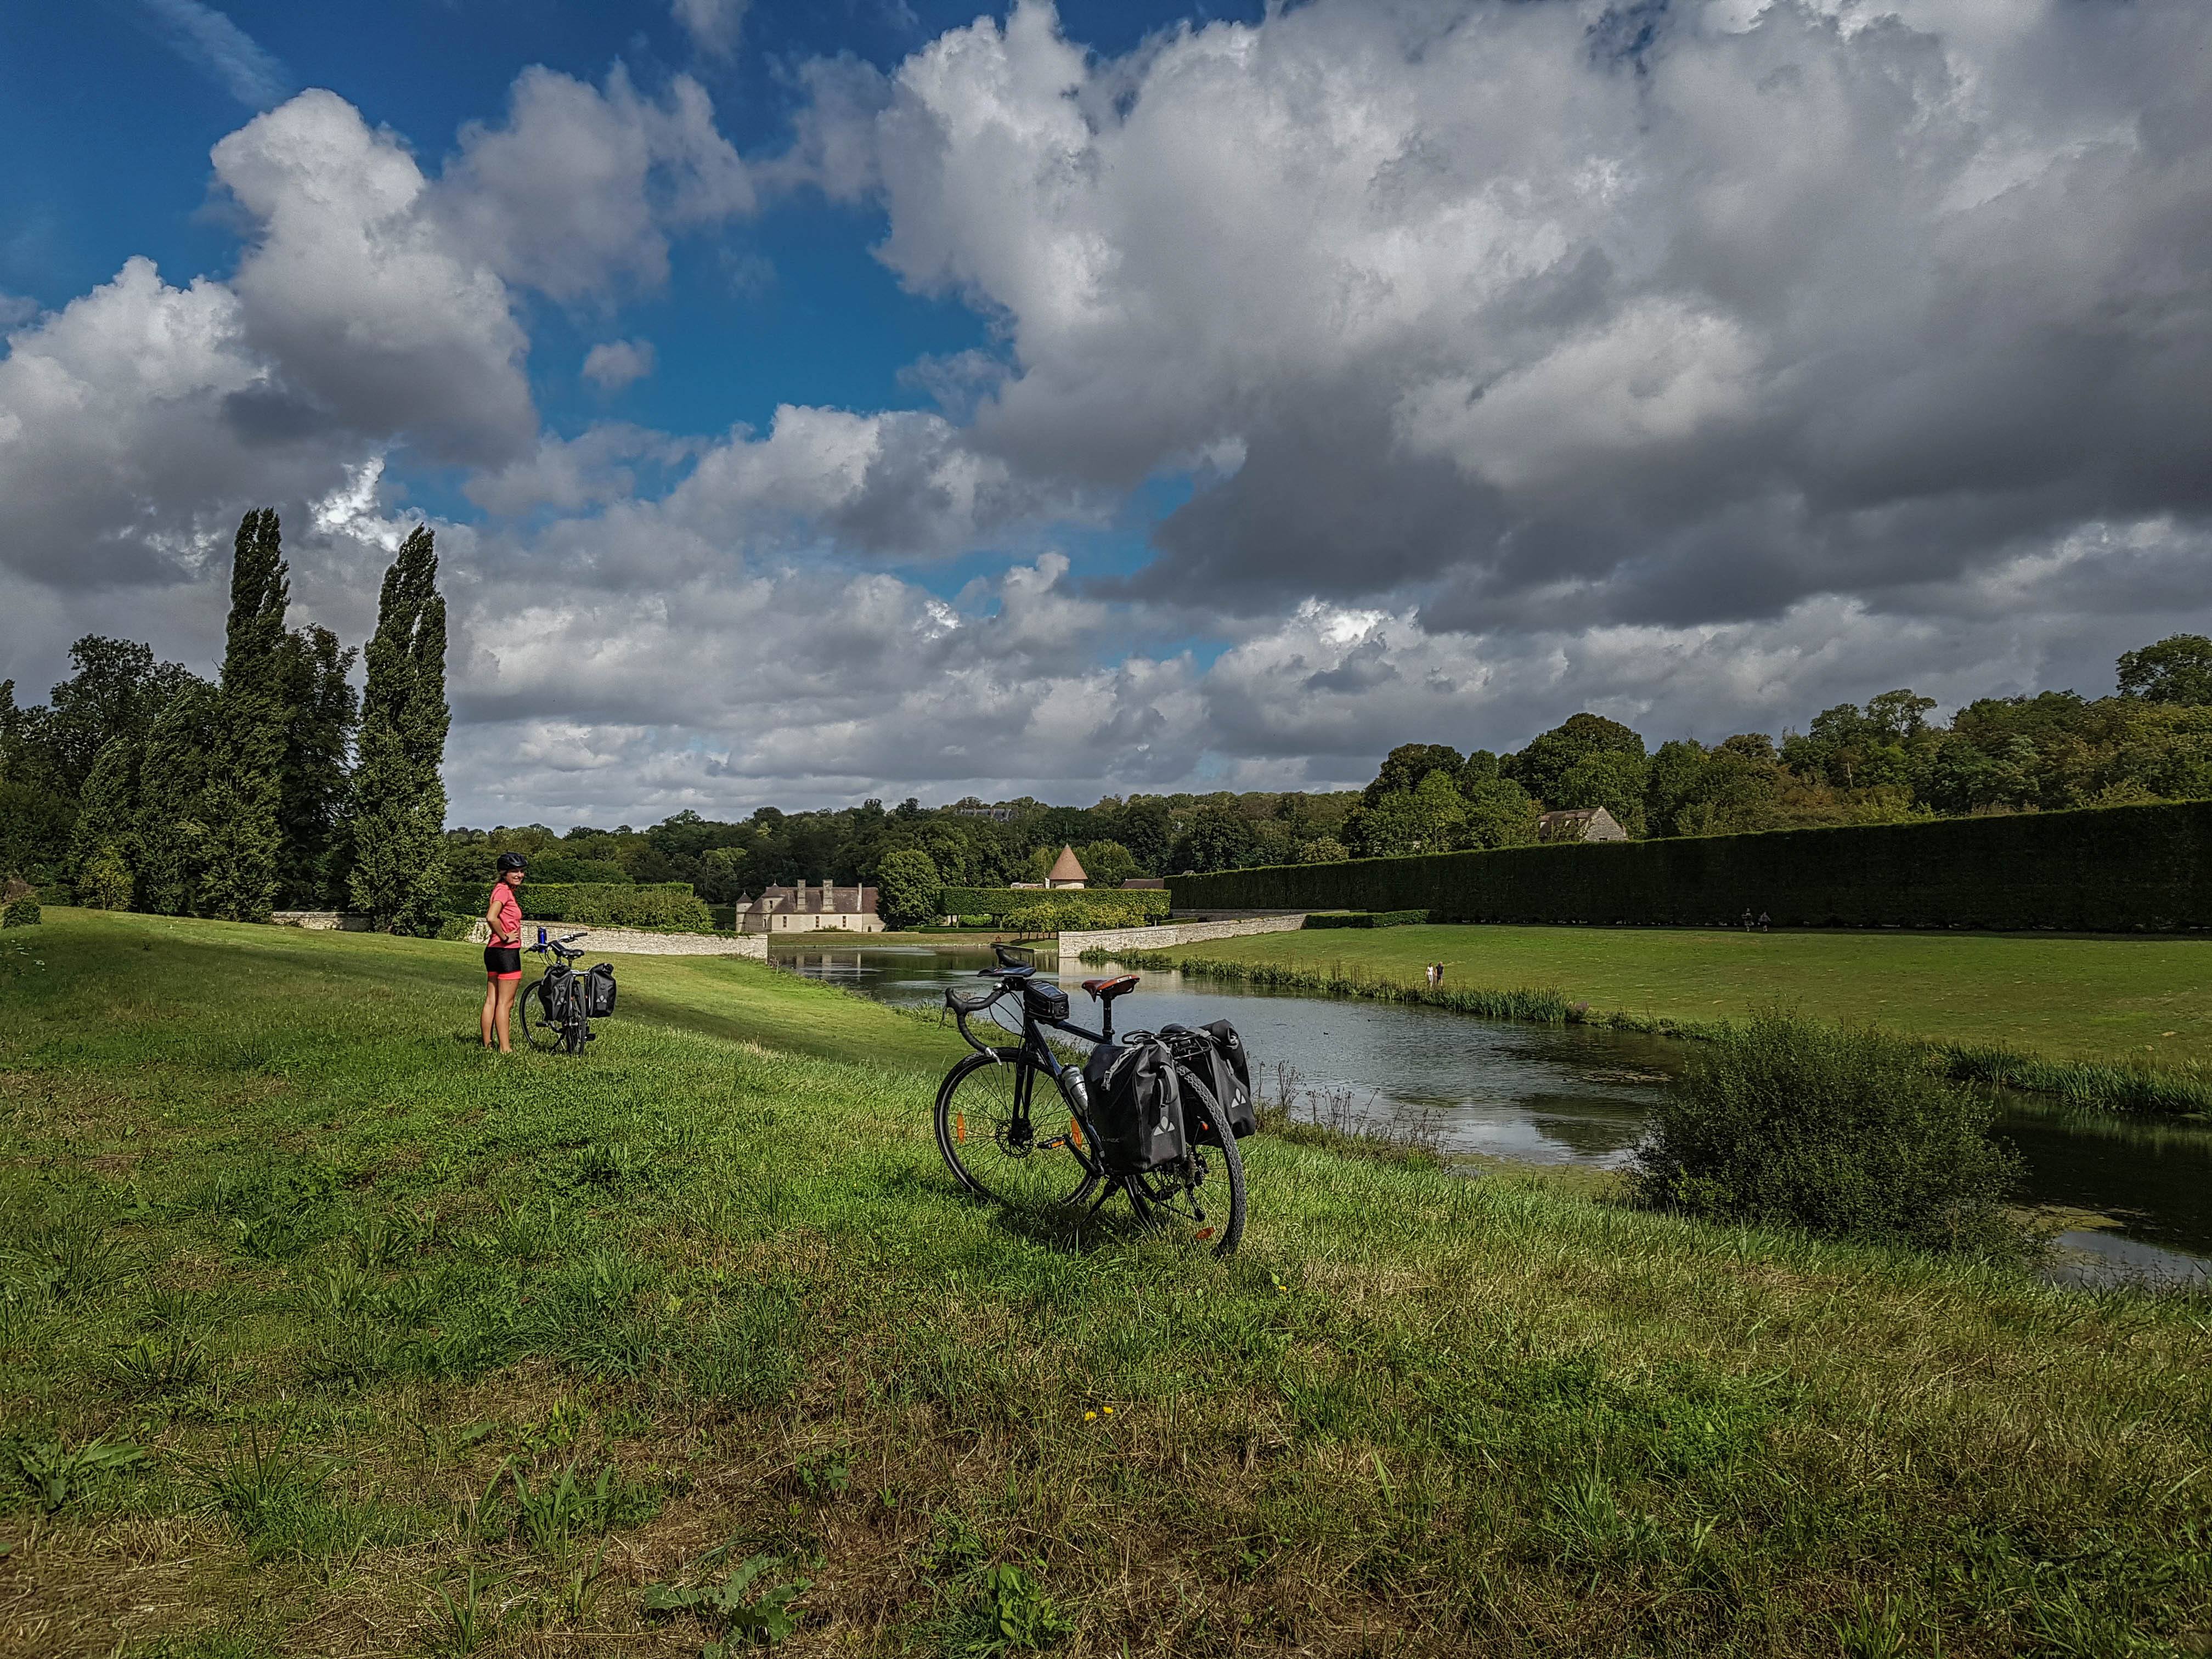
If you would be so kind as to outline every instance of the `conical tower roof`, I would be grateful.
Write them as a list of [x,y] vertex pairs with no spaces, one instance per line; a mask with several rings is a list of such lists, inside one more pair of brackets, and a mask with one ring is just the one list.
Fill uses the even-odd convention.
[[1088,880],[1086,873],[1070,845],[1064,844],[1062,850],[1048,872],[1048,880],[1053,882]]

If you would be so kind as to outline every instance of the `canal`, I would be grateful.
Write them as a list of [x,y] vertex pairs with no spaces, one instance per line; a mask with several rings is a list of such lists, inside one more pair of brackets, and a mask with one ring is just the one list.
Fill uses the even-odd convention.
[[[1364,1120],[1418,1133],[1443,1150],[1531,1163],[1617,1169],[1629,1162],[1658,1094],[1681,1062],[1682,1042],[1584,1026],[1554,1027],[1493,1021],[1419,1006],[1290,993],[1172,972],[1146,970],[1139,988],[1117,1004],[1119,1024],[1128,1029],[1230,1018],[1255,1062],[1255,1088],[1270,1098],[1288,1092],[1298,1113],[1357,1125]],[[2031,1201],[2100,1219],[2060,1233],[2051,1275],[2067,1283],[2191,1282],[2212,1279],[2212,1128],[2198,1123],[2067,1109],[2036,1096],[2008,1094],[1999,1132],[2021,1152]],[[988,953],[975,947],[897,946],[776,949],[777,964],[897,1006],[938,1008],[947,984],[974,984]],[[1079,1024],[1090,1023],[1079,981],[1115,969],[1073,964],[1057,976],[1070,992]]]

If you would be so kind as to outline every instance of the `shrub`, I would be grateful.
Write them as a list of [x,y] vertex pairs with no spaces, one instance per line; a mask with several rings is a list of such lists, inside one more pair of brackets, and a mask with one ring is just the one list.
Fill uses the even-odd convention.
[[89,908],[105,910],[128,910],[135,888],[132,872],[118,850],[111,844],[103,847],[81,868],[77,886],[82,902]]
[[999,915],[1002,927],[1026,932],[1079,931],[1143,927],[1165,919],[1158,905],[1133,902],[1149,896],[1143,893],[1125,894],[1116,891],[1094,895],[1082,892],[1066,891],[1019,896],[1029,902],[1010,907]]
[[1950,1083],[1933,1071],[1925,1049],[1869,1030],[1840,1029],[1770,1011],[1695,1048],[1656,1113],[1632,1176],[1639,1203],[1729,1222],[1795,1225],[1821,1234],[1966,1254],[2017,1255],[2023,1237],[2002,1206],[2020,1173],[2016,1154],[1988,1137],[1998,1109],[1992,1091]]
[[463,915],[448,915],[443,918],[436,932],[435,938],[444,941],[463,941],[468,939],[480,917]]
[[0,927],[13,927],[38,925],[41,922],[41,911],[39,900],[34,897],[21,897],[8,902],[0,913]]
[[1045,914],[1038,907],[1051,907],[1049,914],[1079,918],[1057,925],[1073,928],[1137,926],[1167,921],[1171,896],[1163,889],[1025,889],[1022,890],[946,887],[937,896],[938,915],[985,915],[1014,926],[1007,919],[1018,911]]

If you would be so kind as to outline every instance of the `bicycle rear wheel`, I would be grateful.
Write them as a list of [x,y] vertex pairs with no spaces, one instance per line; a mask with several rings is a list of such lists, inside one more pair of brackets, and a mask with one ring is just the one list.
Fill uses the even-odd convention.
[[934,1116],[939,1148],[952,1173],[968,1189],[1011,1206],[1039,1209],[1085,1201],[1100,1177],[1090,1138],[1054,1079],[1018,1051],[997,1051],[962,1060],[947,1076],[937,1097]]
[[[1247,1194],[1245,1175],[1235,1135],[1222,1126],[1212,1140],[1191,1140],[1187,1157],[1181,1163],[1127,1178],[1124,1183],[1134,1212],[1147,1224],[1210,1245],[1212,1255],[1226,1257],[1237,1249],[1244,1226]],[[1185,1103],[1186,1121],[1194,1127],[1200,1119],[1217,1127],[1223,1122],[1210,1088],[1194,1073],[1179,1064],[1176,1068]]]

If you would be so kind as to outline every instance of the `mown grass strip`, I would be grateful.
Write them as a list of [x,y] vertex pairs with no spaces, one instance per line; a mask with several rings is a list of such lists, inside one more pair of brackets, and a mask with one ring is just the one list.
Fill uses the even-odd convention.
[[[1411,984],[1358,965],[1319,969],[1281,963],[1200,957],[1177,951],[1085,952],[1085,962],[1115,962],[1139,970],[1170,970],[1290,990],[1432,1006],[1484,1018],[1553,1024],[1576,1024],[1691,1040],[1709,1040],[1731,1025],[1728,1020],[1685,1020],[1595,1007],[1553,989],[1439,987]],[[2075,1103],[2127,1113],[2195,1114],[2212,1111],[2212,1074],[2193,1061],[2175,1068],[2142,1062],[2106,1063],[2048,1060],[1995,1046],[1922,1040],[1932,1060],[1948,1076],[2058,1096]]]

